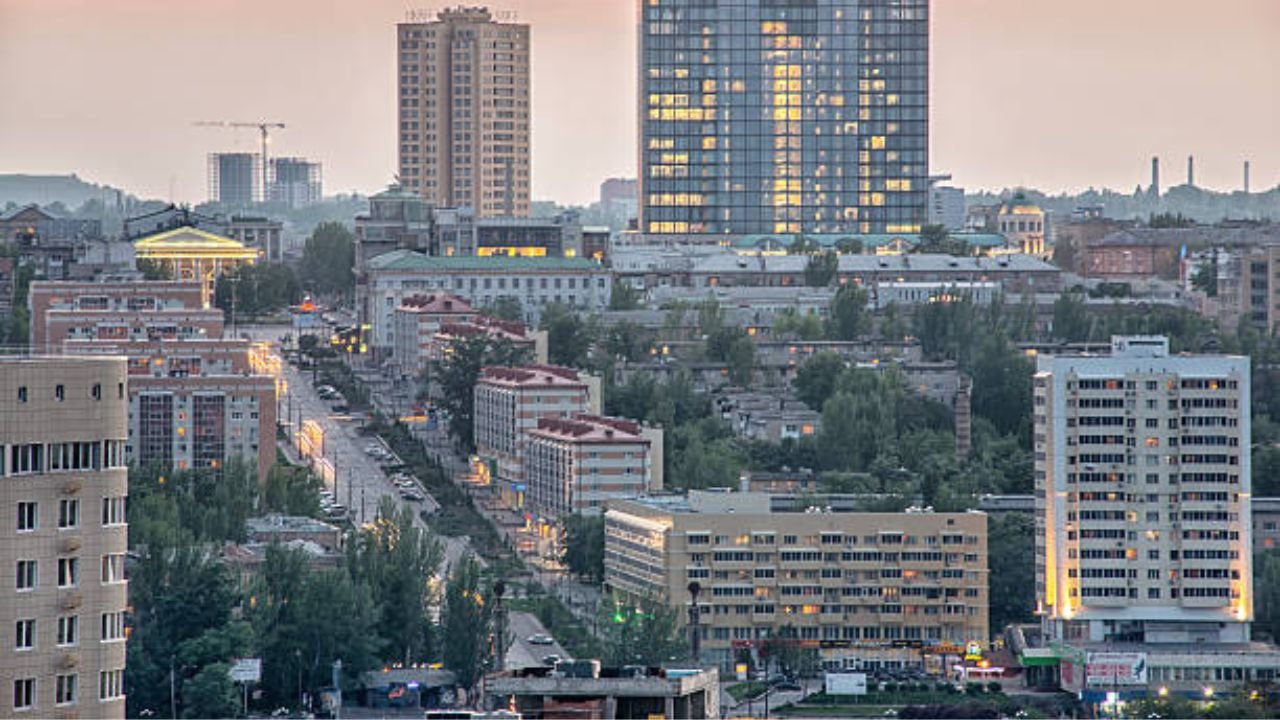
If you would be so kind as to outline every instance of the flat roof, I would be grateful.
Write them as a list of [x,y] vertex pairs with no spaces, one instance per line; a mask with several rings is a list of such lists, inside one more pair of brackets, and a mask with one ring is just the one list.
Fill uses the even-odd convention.
[[485,256],[430,256],[412,250],[402,249],[378,255],[367,262],[371,270],[380,271],[498,272],[606,271],[603,267],[595,261],[585,258]]

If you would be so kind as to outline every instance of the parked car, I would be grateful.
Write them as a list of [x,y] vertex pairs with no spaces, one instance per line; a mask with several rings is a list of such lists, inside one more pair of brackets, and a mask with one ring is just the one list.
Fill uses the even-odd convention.
[[562,659],[559,655],[555,654],[550,654],[543,657],[542,662],[543,664],[551,667],[555,667]]
[[554,643],[554,639],[548,635],[539,633],[529,636],[526,640],[528,643],[536,645],[550,645]]

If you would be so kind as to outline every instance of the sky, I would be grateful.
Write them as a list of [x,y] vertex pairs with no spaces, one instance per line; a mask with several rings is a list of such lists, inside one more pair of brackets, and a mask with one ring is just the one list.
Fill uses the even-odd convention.
[[[195,203],[206,199],[206,153],[257,150],[257,131],[193,126],[199,120],[269,120],[287,124],[272,139],[271,154],[306,156],[324,162],[325,193],[378,191],[396,172],[395,24],[410,11],[445,7],[411,0],[0,0],[0,173],[69,173],[145,196]],[[1105,186],[1127,191],[1149,181],[1150,156],[1161,155],[1163,185],[1183,182],[1187,155],[1196,155],[1196,184],[1216,189],[1239,189],[1242,160],[1251,159],[1253,189],[1280,185],[1280,0],[933,0],[931,172],[952,174],[954,183],[972,190],[1027,186],[1055,192]],[[492,0],[494,10],[513,10],[533,28],[533,192],[535,198],[582,204],[596,199],[603,178],[635,175],[636,0]]]

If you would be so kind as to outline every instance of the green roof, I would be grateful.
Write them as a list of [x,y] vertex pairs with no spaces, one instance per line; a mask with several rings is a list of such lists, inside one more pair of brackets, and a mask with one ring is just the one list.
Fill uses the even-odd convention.
[[421,270],[492,272],[529,271],[533,272],[601,270],[601,266],[595,261],[585,258],[561,258],[553,257],[525,258],[502,256],[485,257],[471,256],[429,256],[412,250],[402,249],[376,256],[367,263],[372,270],[416,271]]

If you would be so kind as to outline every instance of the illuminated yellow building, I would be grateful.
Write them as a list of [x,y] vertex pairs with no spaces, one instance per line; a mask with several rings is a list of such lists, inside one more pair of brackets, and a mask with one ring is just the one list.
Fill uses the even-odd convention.
[[197,281],[201,284],[203,299],[206,306],[212,302],[217,278],[225,271],[243,264],[252,264],[259,258],[259,251],[249,247],[238,241],[189,226],[184,227],[141,238],[133,242],[136,259],[150,261],[168,269],[173,280],[186,280]]
[[1051,247],[1046,244],[1046,223],[1044,211],[1021,193],[1017,193],[1014,197],[1000,206],[997,216],[997,228],[1006,241],[1004,252],[1009,253],[1019,253],[1047,259],[1052,253]]

